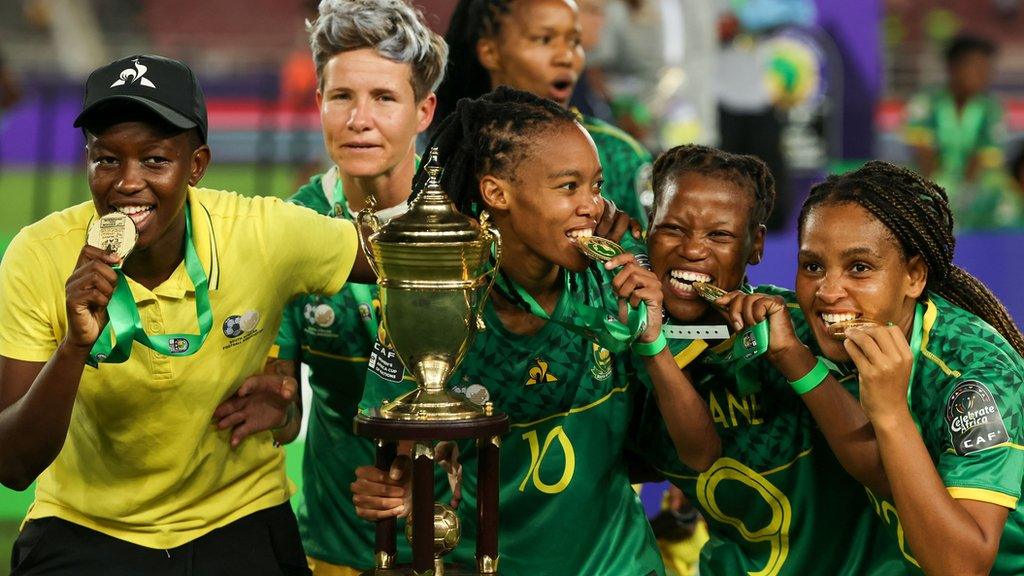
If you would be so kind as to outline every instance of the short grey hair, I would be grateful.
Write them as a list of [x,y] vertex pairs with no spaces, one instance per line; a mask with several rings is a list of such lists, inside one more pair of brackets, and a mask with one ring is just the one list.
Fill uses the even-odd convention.
[[412,67],[411,82],[415,98],[418,102],[437,89],[443,78],[448,56],[448,48],[443,38],[429,29],[424,22],[422,14],[404,0],[322,0],[319,5],[319,17],[313,22],[306,22],[317,75],[318,85],[322,90],[324,69],[331,58],[339,53],[366,48],[374,48],[383,58],[399,63],[407,63]]

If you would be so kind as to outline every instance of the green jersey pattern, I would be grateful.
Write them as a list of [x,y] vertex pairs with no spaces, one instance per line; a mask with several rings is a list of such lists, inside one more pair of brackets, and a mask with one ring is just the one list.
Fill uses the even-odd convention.
[[[613,354],[550,321],[532,337],[508,333],[488,301],[485,311],[486,330],[477,335],[467,356],[450,380],[452,388],[479,402],[490,400],[497,411],[509,414],[513,427],[502,439],[500,482],[500,573],[504,576],[519,576],[585,574],[589,576],[641,576],[665,574],[656,543],[639,500],[628,479],[623,452],[637,388],[633,361],[628,354]],[[462,541],[451,557],[454,562],[474,566],[476,519],[476,448],[466,443],[462,453],[464,500],[458,509],[462,524]],[[600,293],[609,276],[596,266],[584,273],[571,275],[570,288],[564,290],[551,318],[565,320],[580,292]],[[396,398],[406,386],[387,382],[368,371],[363,406],[377,406],[383,398]]]
[[[916,356],[910,394],[911,412],[918,423],[922,438],[941,478],[953,497],[987,502],[1007,507],[1010,511],[995,563],[990,574],[1000,576],[1024,574],[1024,505],[1020,499],[1024,480],[1024,361],[997,331],[983,320],[935,295],[921,305],[924,309],[921,323],[913,327],[922,334],[920,351]],[[909,545],[905,540],[893,501],[872,497],[876,512],[885,521],[904,553],[908,566],[921,573]]]
[[[334,564],[364,569],[373,568],[374,525],[359,518],[355,512],[349,488],[356,467],[374,463],[374,446],[371,440],[353,435],[352,422],[362,393],[368,359],[376,334],[369,329],[367,322],[379,316],[374,309],[378,307],[376,286],[346,284],[338,294],[330,297],[315,295],[301,296],[287,306],[276,342],[280,358],[299,361],[310,366],[309,383],[313,392],[302,467],[303,481],[299,495],[297,517],[303,543],[308,556]],[[328,215],[333,209],[322,187],[323,175],[316,175],[289,200]]]
[[[670,339],[670,346],[680,365],[688,361],[687,369],[695,387],[708,406],[722,443],[722,456],[706,472],[698,474],[681,463],[652,397],[646,401],[636,447],[647,461],[681,489],[707,520],[711,538],[701,552],[700,571],[702,576],[872,575],[905,573],[896,546],[889,542],[884,528],[871,509],[863,487],[843,471],[802,400],[763,356],[755,361],[761,389],[741,396],[732,372],[732,339],[689,359],[702,343]],[[764,285],[754,291],[785,297],[798,336],[804,343],[814,340],[791,291]]]
[[604,184],[601,195],[614,202],[619,209],[646,225],[647,215],[640,201],[640,196],[651,189],[651,154],[625,132],[599,119],[584,117],[581,122],[594,141],[596,146],[603,171]]

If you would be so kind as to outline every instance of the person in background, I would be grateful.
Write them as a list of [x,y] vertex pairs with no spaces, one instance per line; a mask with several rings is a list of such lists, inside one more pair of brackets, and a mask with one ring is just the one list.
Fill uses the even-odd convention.
[[[444,74],[448,46],[426,26],[420,13],[403,0],[331,0],[320,3],[318,16],[307,26],[316,74],[315,99],[320,111],[324,140],[334,166],[299,189],[289,201],[347,221],[373,201],[379,216],[405,206],[418,162],[414,147],[416,137],[430,125],[436,102],[434,93]],[[356,516],[349,487],[357,467],[374,461],[374,442],[354,434],[351,423],[362,395],[368,360],[377,339],[379,304],[377,287],[350,283],[335,295],[303,295],[287,305],[268,368],[288,378],[297,377],[300,362],[310,367],[309,383],[313,393],[303,456],[303,481],[296,510],[300,532],[314,576],[354,576],[373,567],[374,526]],[[312,254],[333,249],[317,242],[301,247]],[[226,421],[241,398],[232,398],[222,409]],[[297,417],[282,440],[289,441],[299,432]]]
[[1002,147],[1004,139],[1003,110],[999,100],[990,92],[996,48],[992,42],[976,36],[960,35],[951,40],[944,53],[947,78],[944,86],[926,89],[912,98],[907,107],[907,122],[904,132],[905,141],[911,148],[917,169],[926,177],[935,181],[946,189],[959,227],[963,229],[1000,227],[1005,217],[1000,210],[1006,183],[1002,172],[1003,158]]
[[[453,14],[446,38],[451,50],[447,80],[438,88],[438,109],[435,115],[435,127],[452,112],[461,98],[476,98],[502,85],[529,92],[567,107],[584,65],[585,56],[581,43],[582,34],[578,9],[574,0],[460,0]],[[604,172],[603,196],[631,217],[642,223],[647,221],[642,199],[650,190],[650,154],[639,143],[622,131],[600,120],[583,116],[582,123],[596,144]]]

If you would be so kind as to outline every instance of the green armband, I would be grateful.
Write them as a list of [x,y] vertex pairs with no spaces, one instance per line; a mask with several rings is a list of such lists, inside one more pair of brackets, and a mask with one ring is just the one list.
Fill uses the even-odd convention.
[[807,374],[795,381],[789,382],[794,391],[799,395],[805,394],[820,385],[829,374],[829,370],[824,361],[819,356],[815,365]]
[[659,333],[658,337],[650,343],[636,342],[632,345],[632,350],[639,355],[643,356],[652,357],[660,353],[667,345],[667,340],[664,333]]

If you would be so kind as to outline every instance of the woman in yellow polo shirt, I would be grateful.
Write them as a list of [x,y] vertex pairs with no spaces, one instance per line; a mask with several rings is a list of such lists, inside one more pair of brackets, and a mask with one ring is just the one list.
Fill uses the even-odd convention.
[[[260,372],[287,301],[299,293],[336,293],[353,267],[357,240],[353,224],[268,198],[246,198],[227,192],[196,188],[210,160],[204,97],[192,71],[185,64],[156,56],[136,56],[99,68],[87,80],[84,110],[75,122],[85,130],[92,201],[55,213],[21,230],[0,263],[0,482],[21,491],[37,480],[36,496],[13,552],[12,574],[197,574],[309,574],[288,500],[291,490],[270,431],[232,450],[229,430],[218,430],[212,419],[215,407],[242,387],[265,397],[261,409],[245,412],[258,429],[288,424],[289,398],[297,385],[278,376],[245,377]],[[125,257],[87,245],[87,231],[97,218],[116,212],[131,218],[138,235],[134,251]],[[321,250],[304,249],[315,242]]]

